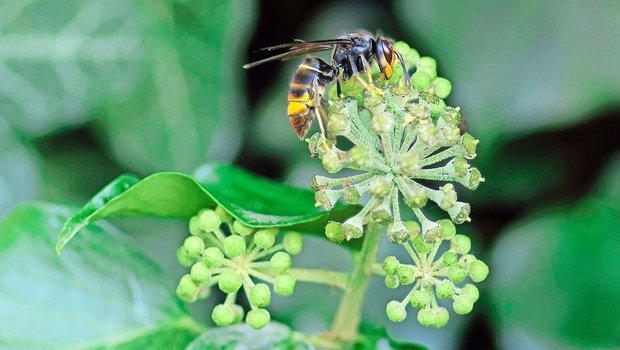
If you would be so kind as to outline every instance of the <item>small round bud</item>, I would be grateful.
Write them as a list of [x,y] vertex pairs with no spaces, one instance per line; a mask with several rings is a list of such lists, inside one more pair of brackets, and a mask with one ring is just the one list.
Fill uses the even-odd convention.
[[424,308],[419,311],[417,317],[418,322],[423,326],[429,327],[433,325],[434,323],[434,315],[430,308]]
[[302,251],[303,247],[303,240],[301,234],[297,232],[287,232],[284,236],[283,240],[283,244],[284,248],[289,254],[293,255],[297,255]]
[[246,244],[244,238],[238,235],[233,234],[225,238],[223,242],[224,251],[227,256],[233,258],[241,255],[245,253],[246,249]]
[[433,120],[437,120],[440,116],[443,111],[446,107],[446,105],[444,101],[443,100],[439,100],[437,104],[434,104],[431,108],[431,117]]
[[418,52],[414,49],[409,47],[409,45],[404,42],[400,41],[399,41],[394,44],[394,47],[397,51],[401,53],[405,61],[406,65],[410,68],[414,66],[417,61],[420,57]]
[[223,272],[219,275],[218,286],[221,291],[225,293],[233,293],[237,291],[242,285],[242,281],[240,276],[234,272],[228,270]]
[[463,295],[455,298],[453,304],[453,308],[456,313],[462,315],[468,314],[472,311],[473,307],[473,303],[471,299],[468,297]]
[[231,324],[235,321],[236,315],[235,311],[231,306],[220,304],[215,306],[212,312],[211,316],[214,323],[218,326],[226,326]]
[[466,296],[467,297],[474,303],[479,299],[479,291],[477,287],[475,285],[471,284],[466,284],[462,289],[462,295]]
[[466,254],[470,251],[471,247],[471,241],[469,237],[461,234],[458,234],[453,237],[450,242],[451,250],[457,253],[458,254]]
[[398,260],[395,256],[389,256],[384,259],[384,260],[382,264],[382,268],[385,273],[391,275],[396,273],[398,268],[400,264]]
[[338,199],[339,195],[337,191],[331,190],[319,190],[315,192],[315,206],[320,208],[323,210],[327,211],[332,209],[336,203]]
[[358,146],[353,146],[347,153],[347,161],[353,168],[362,170],[367,169],[370,164],[370,157],[368,152],[365,148]]
[[429,253],[432,249],[433,245],[429,243],[425,242],[425,241],[422,235],[419,235],[413,238],[413,245],[416,251],[421,254]]
[[449,280],[443,280],[437,284],[436,289],[436,293],[438,298],[443,299],[448,299],[452,298],[455,293],[455,291],[456,287],[454,283]]
[[442,229],[442,233],[441,238],[446,240],[450,239],[454,236],[456,232],[456,228],[454,224],[450,220],[446,219],[442,219],[435,222],[440,225]]
[[408,177],[412,177],[416,175],[422,167],[419,155],[413,152],[408,152],[401,155],[397,161],[397,170],[401,173]]
[[296,283],[296,279],[292,276],[288,274],[281,274],[276,277],[274,284],[274,292],[279,295],[285,297],[292,295],[294,291]]
[[291,266],[292,264],[292,260],[290,255],[284,252],[277,252],[271,257],[270,262],[272,268],[278,273],[283,273],[287,271]]
[[347,203],[352,204],[358,204],[361,198],[361,196],[359,192],[355,187],[351,186],[345,186],[343,189],[343,198]]
[[418,70],[411,76],[411,82],[415,89],[420,90],[424,90],[428,88],[431,84],[432,82],[431,77],[426,71]]
[[420,68],[427,67],[436,69],[437,67],[437,63],[435,59],[431,57],[427,56],[422,56],[416,63],[416,67]]
[[198,224],[198,215],[191,217],[189,221],[189,230],[191,235],[200,235],[202,232]]
[[342,227],[342,232],[344,236],[347,240],[359,238],[362,236],[363,232],[363,225],[359,222],[356,221],[358,220],[351,220],[354,218],[351,218],[344,222],[341,227]]
[[457,203],[457,194],[452,184],[447,184],[441,187],[441,191],[443,192],[443,197],[442,195],[441,199],[438,204],[441,209],[446,210],[450,209],[453,206]]
[[253,231],[253,229],[247,226],[246,226],[238,220],[233,221],[233,231],[238,234],[242,236],[246,236],[250,235]]
[[405,221],[403,222],[408,231],[410,235],[410,238],[412,238],[420,234],[421,230],[420,225],[415,221]]
[[458,144],[460,140],[461,135],[460,130],[458,127],[449,126],[445,126],[441,128],[441,137],[442,135],[444,141],[447,145],[452,146]]
[[433,89],[436,96],[443,99],[447,98],[451,92],[452,88],[452,85],[450,81],[444,78],[440,77],[437,77],[433,83]]
[[411,293],[410,303],[414,308],[418,308],[419,309],[424,308],[430,304],[432,300],[432,296],[426,291],[422,290],[416,290]]
[[246,323],[254,329],[260,329],[264,327],[269,323],[270,319],[270,313],[264,309],[258,308],[253,310],[249,311],[246,317]]
[[471,278],[474,282],[480,282],[484,281],[487,277],[489,273],[489,268],[483,261],[478,260],[474,261],[470,264],[470,269],[469,273]]
[[336,136],[340,135],[344,133],[348,130],[349,124],[349,119],[347,115],[340,113],[331,113],[327,127],[328,134],[334,135]]
[[224,260],[224,254],[219,248],[215,247],[208,247],[203,253],[203,261],[207,267],[212,268],[216,268],[221,266]]
[[456,175],[461,177],[466,175],[468,170],[470,166],[465,158],[461,156],[456,156],[451,162],[453,168]]
[[404,285],[408,285],[414,282],[415,278],[414,270],[410,267],[408,266],[402,265],[397,268],[397,275],[400,283]]
[[381,204],[373,209],[370,213],[370,217],[373,222],[385,224],[390,222],[392,219],[392,215],[388,200],[384,200]]
[[268,306],[271,302],[271,292],[267,284],[263,283],[258,283],[251,289],[248,297],[251,304],[257,307],[264,307]]
[[428,200],[428,196],[423,190],[415,189],[406,189],[403,193],[405,202],[409,207],[413,209],[417,208],[421,208],[425,206]]
[[447,277],[452,281],[456,283],[458,283],[464,280],[467,276],[467,271],[465,267],[461,263],[457,263],[448,267],[448,272]]
[[210,232],[216,230],[221,224],[221,220],[217,213],[214,210],[206,209],[201,211],[198,215],[198,227],[204,232]]
[[456,127],[458,127],[461,121],[460,108],[461,107],[446,107],[442,113],[441,115],[441,119],[443,119],[446,123],[447,124]]
[[452,206],[448,211],[448,213],[453,222],[457,224],[460,224],[466,221],[470,221],[469,215],[471,211],[470,205],[466,203],[457,202],[456,205]]
[[232,311],[234,314],[234,318],[232,324],[236,324],[240,323],[243,319],[245,314],[244,309],[239,305],[233,304],[235,305],[229,305],[229,307]]
[[477,140],[471,135],[469,133],[465,133],[461,138],[461,144],[465,152],[464,157],[470,159],[475,158],[476,154],[476,147],[479,141]]
[[400,284],[400,283],[398,278],[399,277],[393,274],[387,274],[385,277],[384,282],[387,288],[393,289],[397,288]]
[[197,299],[198,287],[194,282],[188,273],[181,278],[177,287],[176,292],[177,296],[182,300],[189,303],[193,302]]
[[221,206],[217,205],[215,209],[215,212],[219,218],[221,222],[229,222],[232,218],[232,217],[228,212],[228,211]]
[[369,193],[373,196],[380,198],[385,198],[391,193],[392,189],[392,181],[390,181],[384,177],[379,177],[374,179],[370,182],[369,189]]
[[449,319],[449,314],[448,310],[442,307],[437,307],[439,308],[434,309],[435,317],[435,322],[433,326],[437,328],[439,328],[443,327],[448,323]]
[[470,189],[470,190],[474,190],[478,188],[479,184],[482,182],[484,182],[484,178],[482,176],[480,172],[477,168],[471,168],[467,173],[465,178],[464,181],[464,185]]
[[258,229],[254,235],[253,240],[257,247],[264,249],[270,248],[274,245],[275,241],[275,237],[278,231],[274,229]]
[[471,263],[472,263],[478,260],[473,254],[466,254],[462,256],[459,261],[465,266],[468,271],[469,271]]
[[178,248],[176,253],[177,259],[177,260],[180,264],[181,265],[185,267],[189,267],[194,263],[194,259],[190,258],[186,252],[181,246],[180,248]]
[[342,226],[340,223],[336,222],[330,222],[326,225],[325,230],[325,234],[328,239],[334,242],[339,243],[343,241],[345,237],[345,236],[342,230]]
[[332,149],[329,149],[323,154],[322,159],[322,164],[325,169],[328,173],[335,173],[341,170],[343,166],[340,157],[336,151]]
[[194,236],[188,236],[184,241],[182,248],[187,256],[191,258],[195,258],[199,256],[204,249],[204,242],[201,238]]
[[441,258],[442,261],[445,266],[449,266],[456,263],[458,261],[458,257],[454,252],[450,252],[448,251],[443,254]]
[[425,123],[420,123],[417,127],[417,133],[421,141],[427,145],[431,145],[435,144],[437,137],[437,130],[434,124],[428,122]]
[[386,134],[392,131],[395,123],[394,118],[390,113],[384,112],[379,112],[374,114],[371,120],[371,125],[374,131],[378,134]]
[[211,273],[208,267],[201,261],[196,263],[191,267],[190,272],[191,277],[194,282],[199,285],[203,283],[208,281],[211,277]]
[[393,322],[401,322],[406,319],[407,313],[405,307],[399,301],[393,300],[386,305],[386,314],[389,319]]
[[443,232],[442,226],[434,222],[429,221],[424,223],[423,228],[423,236],[425,242],[433,244],[441,240]]
[[387,235],[390,241],[397,244],[402,244],[406,242],[411,237],[409,231],[405,225],[401,222],[396,222],[388,225],[387,231]]

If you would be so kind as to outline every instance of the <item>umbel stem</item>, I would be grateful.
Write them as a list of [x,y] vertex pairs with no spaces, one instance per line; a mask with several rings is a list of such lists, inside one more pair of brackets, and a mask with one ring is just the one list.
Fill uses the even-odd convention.
[[381,230],[382,226],[375,224],[368,224],[367,229],[363,236],[363,244],[350,278],[348,286],[341,299],[331,330],[326,334],[326,338],[347,342],[354,341],[357,337],[359,327],[361,320],[361,316],[363,301],[369,280],[372,275],[372,266],[376,262],[378,250],[380,245],[382,234]]

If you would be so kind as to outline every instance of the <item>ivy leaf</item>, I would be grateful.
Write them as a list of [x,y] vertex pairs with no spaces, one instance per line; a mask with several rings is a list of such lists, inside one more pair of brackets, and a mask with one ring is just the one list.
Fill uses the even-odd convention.
[[142,254],[133,241],[113,226],[105,223],[90,225],[83,236],[76,239],[60,259],[51,248],[58,231],[74,208],[39,202],[23,205],[13,210],[0,225],[0,263],[2,274],[0,281],[0,307],[3,315],[0,319],[0,343],[11,348],[41,349],[50,347],[88,349],[135,349],[149,343],[149,349],[161,349],[182,348],[204,329],[186,314],[180,303],[167,287],[175,277],[168,275],[167,270]]
[[599,188],[587,198],[570,208],[553,208],[529,217],[502,234],[493,251],[491,268],[493,272],[489,290],[491,294],[495,317],[502,336],[502,349],[521,349],[526,343],[530,349],[538,346],[562,348],[608,348],[620,344],[620,305],[617,300],[620,290],[620,256],[618,252],[620,237],[617,233],[620,222],[620,158],[616,158],[614,165],[607,171]]
[[[359,210],[358,206],[337,205],[331,212],[324,212],[314,206],[314,193],[309,190],[292,187],[253,175],[236,167],[227,165],[205,165],[197,171],[197,177],[201,182],[186,174],[171,172],[153,174],[141,180],[133,176],[123,175],[113,181],[98,193],[73,216],[67,221],[60,234],[56,246],[57,253],[85,226],[100,219],[111,217],[130,217],[143,216],[167,218],[190,218],[203,208],[212,207],[218,204],[225,208],[232,216],[251,227],[283,227],[324,237],[323,231],[325,223],[329,220],[339,221],[352,215]],[[351,241],[351,247],[359,248],[357,241]]]
[[30,0],[7,0],[0,2],[0,84],[0,112],[14,128],[29,135],[37,136],[84,122],[88,117],[92,109],[110,100],[124,96],[136,86],[142,61],[140,29],[138,25],[136,4],[130,1],[116,0],[103,1],[95,0],[74,0],[52,1]]
[[242,349],[265,350],[312,350],[315,348],[305,341],[301,336],[296,333],[291,331],[287,326],[271,321],[268,325],[260,330],[255,330],[244,324],[218,328],[209,329],[187,346],[186,350],[231,350]]
[[104,131],[106,143],[116,158],[127,168],[142,174],[165,170],[191,171],[208,159],[231,160],[240,147],[242,128],[241,118],[246,112],[246,103],[242,81],[242,52],[244,43],[249,37],[255,11],[255,1],[240,0],[228,1],[209,0],[203,1],[157,1],[141,1],[141,14],[145,23],[145,71],[138,88],[121,103],[109,105],[100,121]]

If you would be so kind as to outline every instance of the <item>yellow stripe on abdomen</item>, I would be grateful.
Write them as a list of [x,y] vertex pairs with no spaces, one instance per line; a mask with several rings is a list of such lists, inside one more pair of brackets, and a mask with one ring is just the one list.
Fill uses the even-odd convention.
[[288,105],[287,109],[287,113],[289,116],[296,115],[302,115],[307,113],[308,111],[308,107],[306,104],[298,102],[289,102]]

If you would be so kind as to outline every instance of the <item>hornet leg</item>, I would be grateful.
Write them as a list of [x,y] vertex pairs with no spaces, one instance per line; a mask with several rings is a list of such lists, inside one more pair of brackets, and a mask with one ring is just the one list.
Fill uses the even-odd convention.
[[358,82],[366,89],[372,93],[374,93],[383,96],[384,94],[382,90],[373,85],[369,85],[362,79],[361,78],[359,72],[356,67],[355,62],[351,56],[349,56],[349,61],[351,65],[352,69],[353,75]]
[[316,116],[318,121],[322,136],[322,144],[325,150],[329,150],[329,147],[326,141],[327,138],[321,115],[319,111],[319,108],[321,108],[321,97],[319,91],[318,85],[318,81],[316,78],[314,81],[314,104],[313,108],[316,114]]

